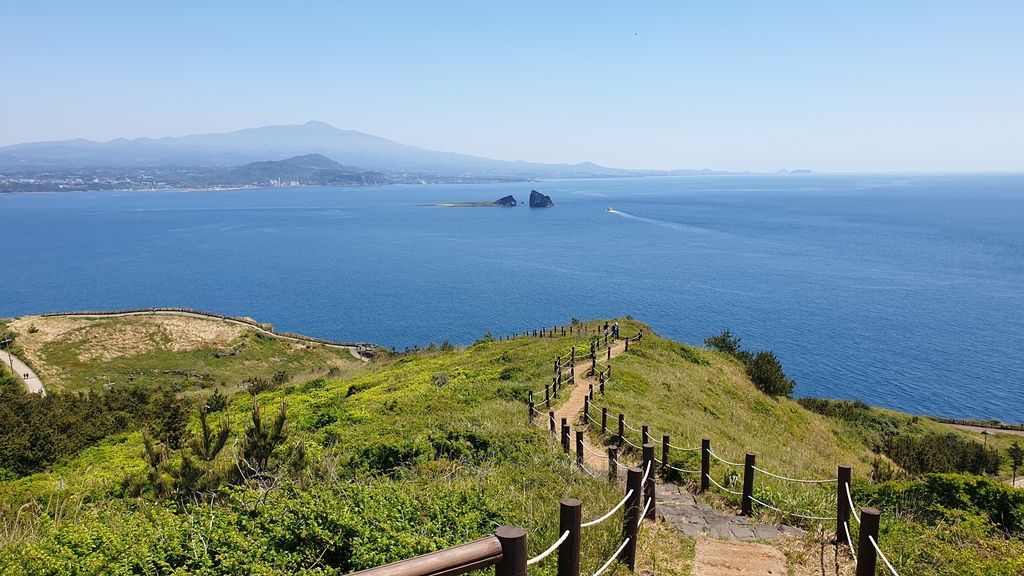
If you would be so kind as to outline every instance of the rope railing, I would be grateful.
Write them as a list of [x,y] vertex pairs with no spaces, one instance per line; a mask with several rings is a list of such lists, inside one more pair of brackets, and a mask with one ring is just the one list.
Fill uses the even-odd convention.
[[649,477],[652,467],[652,462],[648,461],[645,472],[642,478],[641,483],[642,485],[646,483]]
[[702,472],[699,470],[690,470],[682,468],[675,467],[669,464],[666,464],[667,467],[678,472],[692,474],[699,474]]
[[631,540],[628,536],[618,548],[598,571],[593,574],[593,576],[599,576],[610,566],[623,550]]
[[855,564],[857,563],[857,559],[852,542],[852,539],[850,533],[850,527],[849,523],[844,521],[845,534],[849,548],[850,553],[853,558]]
[[820,480],[810,479],[800,479],[790,478],[772,473],[763,469],[754,466],[753,468],[758,471],[771,477],[786,481],[801,483],[816,484],[831,483],[835,483],[839,480],[836,478]]
[[594,455],[594,456],[599,458],[608,459],[608,456],[606,455],[601,454],[588,446],[587,446],[585,442],[583,445],[584,449]]
[[742,492],[737,492],[726,488],[714,480],[709,474],[705,474],[705,477],[713,484],[720,489],[731,494],[739,496],[743,496]]
[[570,530],[565,530],[561,536],[553,545],[536,557],[528,559],[526,563],[529,566],[541,562],[562,545],[570,534]]
[[766,503],[760,500],[755,497],[751,496],[752,501],[762,506],[788,516],[810,520],[831,521],[835,521],[836,517],[820,517],[804,515],[782,510]]
[[850,508],[850,512],[856,521],[860,524],[860,519],[856,512],[856,508],[853,503],[851,495],[850,487],[849,483],[845,483],[845,492]]
[[581,528],[585,528],[597,525],[611,517],[616,511],[620,509],[633,494],[633,490],[628,490],[623,499],[618,502],[609,512],[597,519],[581,524]]
[[652,499],[648,498],[646,502],[642,512],[639,517],[637,521],[638,528],[642,523],[648,512]]
[[711,456],[723,463],[731,466],[743,468],[744,464],[731,462],[724,459],[720,457],[709,449],[708,451]]
[[889,570],[894,576],[900,576],[888,560],[881,550],[874,538],[870,535],[867,537],[875,551],[882,560]]

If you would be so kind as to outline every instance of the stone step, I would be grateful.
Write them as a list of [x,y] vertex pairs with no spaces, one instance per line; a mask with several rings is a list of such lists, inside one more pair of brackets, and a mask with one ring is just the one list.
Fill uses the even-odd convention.
[[694,536],[703,533],[713,537],[739,541],[774,540],[783,535],[800,536],[804,534],[802,530],[788,525],[773,525],[751,524],[747,517],[723,513],[706,504],[697,502],[695,495],[681,491],[677,486],[670,484],[662,484],[657,486],[657,512],[659,517],[675,526],[680,533],[686,536]]

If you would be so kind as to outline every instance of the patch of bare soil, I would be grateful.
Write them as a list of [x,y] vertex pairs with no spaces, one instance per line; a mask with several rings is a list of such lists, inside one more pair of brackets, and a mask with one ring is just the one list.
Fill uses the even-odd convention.
[[847,546],[842,546],[837,550],[832,541],[834,534],[831,530],[820,529],[815,533],[809,533],[803,538],[794,538],[790,537],[780,538],[774,545],[786,555],[788,568],[794,576],[854,576],[856,568]]
[[[158,348],[173,351],[185,351],[227,345],[241,335],[247,328],[236,324],[183,316],[156,315],[123,317],[113,319],[78,317],[26,317],[12,321],[11,326],[19,333],[18,342],[25,350],[25,355],[39,365],[42,347],[49,343],[78,344],[78,359],[84,362],[95,360],[107,361],[114,358],[141,354]],[[35,327],[36,331],[30,334],[29,327]]]
[[692,576],[777,575],[786,575],[787,571],[785,554],[769,545],[719,540],[701,537],[696,540],[696,552]]

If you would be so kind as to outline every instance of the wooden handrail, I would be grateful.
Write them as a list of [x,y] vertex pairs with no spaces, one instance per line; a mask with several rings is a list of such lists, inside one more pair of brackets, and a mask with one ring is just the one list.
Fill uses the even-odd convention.
[[455,576],[494,565],[499,563],[503,560],[502,546],[497,536],[490,536],[479,540],[381,566],[352,573],[353,576]]

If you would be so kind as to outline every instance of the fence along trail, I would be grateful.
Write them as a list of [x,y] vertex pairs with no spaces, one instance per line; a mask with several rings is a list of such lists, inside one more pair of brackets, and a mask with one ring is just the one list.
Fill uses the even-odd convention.
[[[580,538],[583,529],[604,522],[622,509],[623,541],[593,576],[600,576],[617,558],[633,572],[640,527],[644,518],[657,518],[656,510],[666,504],[657,498],[655,446],[650,442],[648,425],[641,427],[642,466],[626,468],[625,497],[606,513],[586,524],[581,521],[581,501],[566,498],[560,502],[560,536],[535,558],[527,557],[527,531],[521,527],[502,526],[489,538],[360,572],[360,576],[454,576],[494,565],[496,576],[526,576],[528,566],[546,561],[550,556],[558,554],[558,576],[580,576]],[[722,459],[711,451],[711,440],[704,438],[701,448],[700,492],[707,491],[712,483],[718,488],[742,498],[743,516],[750,517],[755,503],[794,517],[818,521],[836,521],[836,548],[848,543],[858,576],[874,575],[876,560],[880,556],[891,574],[898,575],[883,553],[878,541],[879,511],[866,507],[861,509],[857,551],[854,552],[849,517],[858,518],[849,493],[850,466],[839,466],[836,479],[802,479],[785,477],[755,466],[755,454],[748,453],[743,464]],[[609,481],[618,481],[614,448],[609,448],[609,457],[602,458],[599,450],[586,446],[582,429],[593,421],[587,412],[592,406],[595,388],[593,378],[596,373],[600,392],[610,382],[611,366],[599,371],[596,352],[604,348],[608,360],[628,351],[629,343],[641,341],[642,333],[619,343],[605,336],[603,344],[593,342],[590,357],[591,367],[577,375],[576,353],[555,359],[555,377],[542,404],[548,410],[546,414],[537,410],[533,391],[528,402],[529,424],[549,429],[556,442],[561,441],[563,451],[570,457],[571,431],[575,433],[576,449],[575,462],[580,470],[598,478],[587,467],[588,461],[595,469],[607,461]],[[834,483],[836,487],[836,517],[816,517],[780,510],[753,496],[754,472],[782,481],[805,485]],[[720,485],[709,474],[711,457],[727,465],[744,469],[743,492],[737,492]],[[550,411],[550,404],[563,382],[563,372],[567,365],[569,370],[568,382],[576,384],[567,402],[556,411]],[[716,541],[700,540],[694,567],[698,574],[717,551]],[[709,573],[726,575],[748,573],[745,558],[734,558],[730,569],[720,566]],[[624,417],[620,414],[617,422],[620,441],[628,442]],[[662,465],[669,463],[670,437],[664,434]],[[600,432],[608,431],[603,420]],[[695,449],[674,447],[678,450],[690,451]]]

